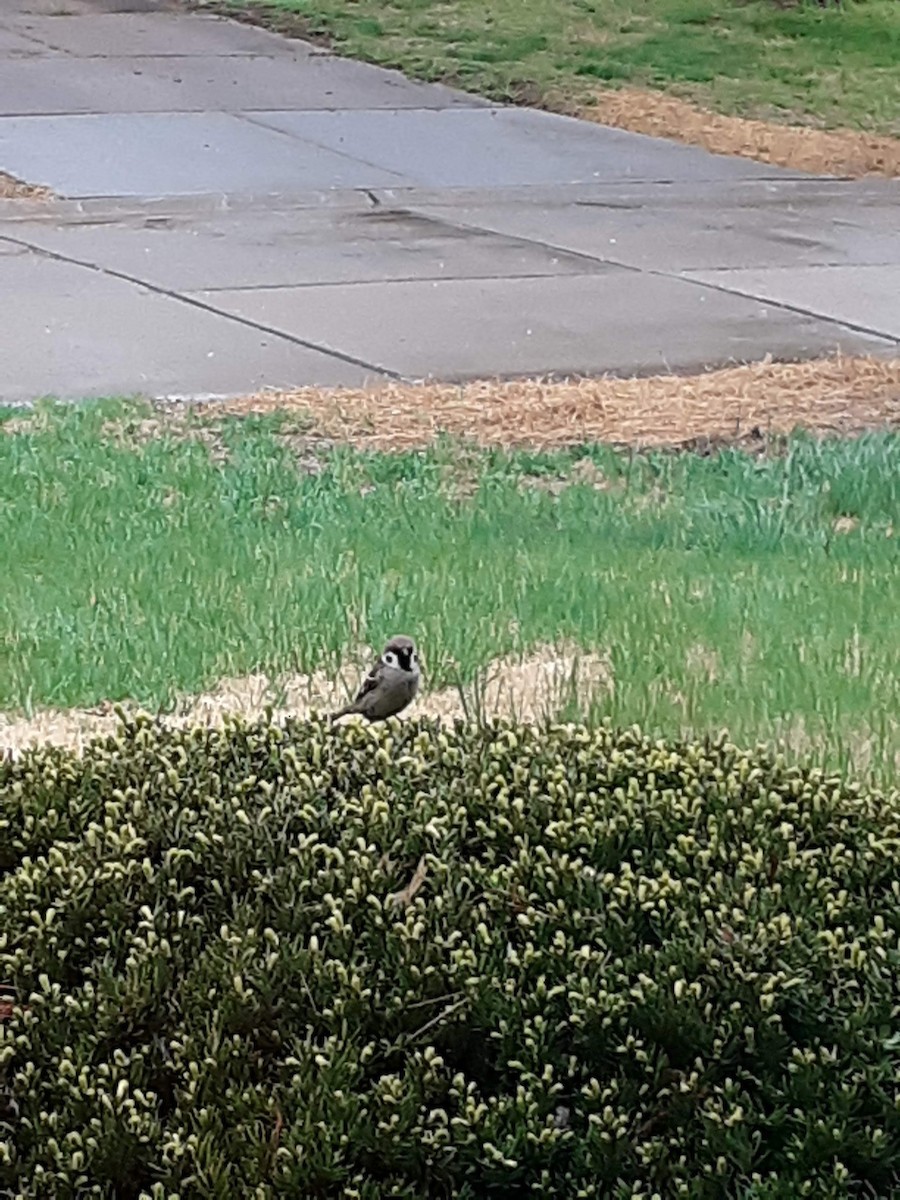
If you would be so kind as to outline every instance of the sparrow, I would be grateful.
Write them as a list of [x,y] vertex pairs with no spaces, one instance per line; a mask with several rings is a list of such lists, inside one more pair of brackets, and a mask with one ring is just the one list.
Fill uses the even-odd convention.
[[412,638],[398,634],[387,643],[379,659],[365,678],[354,700],[331,717],[332,722],[348,714],[360,714],[370,722],[389,718],[407,707],[417,693],[421,674],[416,647]]

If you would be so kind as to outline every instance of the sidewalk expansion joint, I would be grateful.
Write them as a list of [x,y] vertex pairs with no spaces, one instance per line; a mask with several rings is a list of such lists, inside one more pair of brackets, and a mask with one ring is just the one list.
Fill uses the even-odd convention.
[[26,240],[2,234],[0,240],[24,248],[38,256],[96,272],[101,275],[123,281],[158,295],[200,310],[242,326],[250,328],[287,342],[398,382],[403,381],[404,376],[388,368],[374,364],[342,351],[322,345],[260,322],[224,311],[199,299],[157,285],[125,272],[103,267],[95,263],[45,249]]

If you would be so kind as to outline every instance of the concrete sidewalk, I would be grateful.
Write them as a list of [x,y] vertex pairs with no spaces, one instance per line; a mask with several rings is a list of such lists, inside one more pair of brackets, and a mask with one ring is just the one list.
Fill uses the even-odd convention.
[[156,0],[7,0],[0,12],[0,170],[53,189],[59,200],[0,202],[0,293],[2,297],[0,400],[107,394],[227,394],[274,386],[360,383],[379,379],[693,369],[764,357],[804,357],[834,351],[896,354],[900,334],[900,183],[822,180],[533,111],[499,108],[443,87],[426,85],[231,21],[183,12]]

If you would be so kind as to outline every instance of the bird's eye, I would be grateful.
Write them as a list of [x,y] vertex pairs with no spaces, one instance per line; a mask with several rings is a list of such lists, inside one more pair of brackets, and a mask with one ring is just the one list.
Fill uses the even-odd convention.
[[387,665],[394,667],[398,665],[397,657],[393,651],[386,651],[384,655],[384,660]]

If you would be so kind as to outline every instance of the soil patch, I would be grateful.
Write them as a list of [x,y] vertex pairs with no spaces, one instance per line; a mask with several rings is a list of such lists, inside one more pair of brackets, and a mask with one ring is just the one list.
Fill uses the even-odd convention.
[[[498,659],[489,666],[475,684],[424,692],[401,717],[429,716],[444,720],[508,717],[527,724],[550,719],[565,703],[579,698],[588,702],[592,696],[613,690],[612,671],[605,656],[587,653],[572,645],[540,646],[525,657]],[[159,717],[163,723],[175,726],[220,725],[231,714],[251,720],[262,717],[271,709],[276,720],[336,711],[353,695],[367,668],[367,659],[360,654],[333,676],[322,671],[311,675],[291,674],[274,679],[262,674],[222,680],[211,692],[185,699],[176,712]],[[113,735],[120,721],[112,704],[105,704],[91,709],[43,710],[27,718],[0,714],[0,754],[17,754],[32,744],[52,744],[80,750],[92,739]],[[138,713],[138,706],[122,705],[124,712]]]
[[[608,657],[564,644],[540,646],[526,656],[498,659],[489,666],[475,684],[424,692],[401,717],[401,721],[427,715],[442,721],[505,718],[532,725],[550,721],[571,701],[587,705],[591,699],[614,694],[615,682]],[[274,679],[262,674],[222,680],[211,692],[184,699],[175,712],[157,718],[168,726],[222,726],[230,716],[254,721],[271,713],[275,721],[332,712],[346,702],[367,669],[367,656],[358,651],[334,677],[321,671],[311,675],[291,674]],[[102,704],[91,709],[42,710],[29,717],[0,714],[0,755],[18,756],[30,746],[51,744],[80,752],[93,740],[115,735],[120,719],[113,704]],[[820,731],[809,731],[802,718],[777,722],[772,732],[773,742],[794,757],[819,759],[825,740]],[[866,774],[876,761],[876,741],[870,730],[844,730],[844,744],[852,753],[855,772]],[[695,646],[690,653],[690,669],[715,674],[718,661],[712,649]],[[116,706],[127,716],[143,711],[134,704]],[[892,719],[889,723],[895,737],[897,725]],[[362,719],[353,716],[343,719],[349,723]],[[900,770],[899,752],[894,759]],[[686,725],[683,734],[692,734]]]
[[873,135],[849,129],[824,130],[806,126],[789,125],[719,114],[679,98],[639,89],[624,88],[599,92],[593,104],[577,112],[582,118],[622,129],[702,147],[712,153],[744,157],[806,172],[856,178],[871,176],[900,177],[900,138]]

